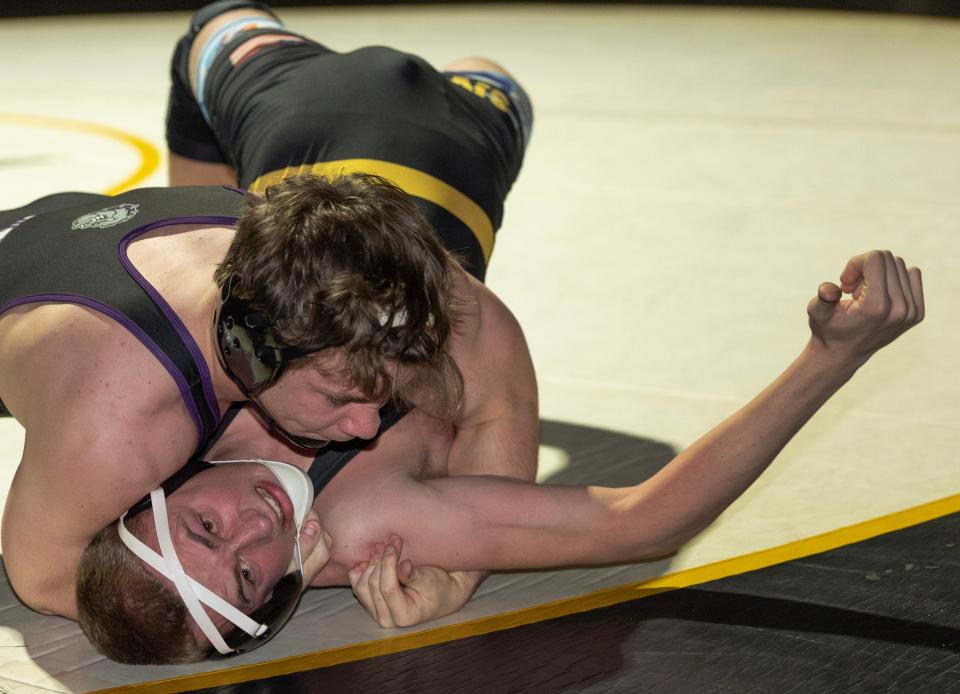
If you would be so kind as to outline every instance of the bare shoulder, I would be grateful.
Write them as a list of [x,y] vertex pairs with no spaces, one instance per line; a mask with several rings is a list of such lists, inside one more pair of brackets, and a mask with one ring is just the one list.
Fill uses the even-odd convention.
[[464,271],[459,271],[454,282],[454,294],[457,304],[457,308],[452,350],[468,351],[505,330],[510,334],[506,337],[516,338],[516,332],[522,337],[519,324],[513,314],[503,301],[484,284]]
[[458,365],[464,378],[466,397],[463,418],[485,420],[500,415],[507,409],[535,404],[537,390],[532,359],[521,327],[515,316],[501,299],[483,284],[471,277],[467,276],[459,281],[456,291],[463,307],[451,341],[450,353]]
[[5,505],[1,539],[5,561],[13,586],[29,605],[65,614],[72,601],[72,576],[77,558],[94,534],[181,465],[195,446],[196,432],[171,377],[149,351],[120,325],[92,311],[70,304],[45,304],[3,318],[0,327],[0,392],[6,405],[26,429],[24,452]]
[[78,437],[90,443],[115,431],[137,431],[140,436],[153,437],[156,427],[150,425],[146,431],[134,428],[151,420],[182,410],[184,423],[190,422],[172,377],[149,349],[119,323],[96,311],[74,304],[38,304],[0,318],[0,390],[4,402],[28,432],[28,443],[33,432],[59,432],[57,438],[74,442]]

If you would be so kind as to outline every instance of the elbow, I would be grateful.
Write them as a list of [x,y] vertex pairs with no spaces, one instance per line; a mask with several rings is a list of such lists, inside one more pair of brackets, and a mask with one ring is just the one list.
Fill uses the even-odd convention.
[[618,557],[613,557],[613,561],[651,561],[675,555],[689,542],[699,534],[699,530],[662,532],[648,526],[647,531],[641,532],[630,538],[623,538],[628,541],[617,550]]
[[662,537],[658,538],[655,544],[655,557],[663,557],[673,555],[677,553],[688,543],[699,535],[710,524],[675,531],[671,533],[665,533]]
[[620,560],[651,560],[675,554],[713,522],[704,522],[702,518],[695,518],[688,514],[678,513],[674,504],[665,504],[658,495],[649,493],[643,484],[637,488],[633,488],[622,498],[609,505],[611,513],[605,514],[602,531],[609,537],[618,537],[622,543],[618,550]]
[[15,597],[24,605],[35,612],[46,615],[58,616],[58,612],[53,609],[48,603],[47,596],[41,591],[33,587],[27,582],[20,582],[12,580],[12,577],[8,576],[9,585]]
[[692,537],[686,537],[682,538],[668,538],[661,541],[654,547],[648,559],[657,559],[672,556],[678,553],[680,550]]

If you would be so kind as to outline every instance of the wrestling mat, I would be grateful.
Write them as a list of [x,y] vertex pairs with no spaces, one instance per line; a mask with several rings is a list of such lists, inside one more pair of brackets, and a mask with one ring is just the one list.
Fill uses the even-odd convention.
[[[240,683],[321,667],[362,669],[365,658],[400,658],[394,678],[376,684],[385,691],[522,691],[576,689],[578,680],[524,679],[552,658],[520,654],[539,639],[568,654],[599,654],[608,613],[625,629],[652,628],[649,618],[668,601],[694,600],[707,622],[741,625],[704,642],[654,628],[641,660],[621,658],[596,691],[641,691],[631,673],[655,672],[658,691],[805,691],[814,678],[756,688],[703,679],[696,674],[713,653],[749,635],[763,651],[771,630],[807,627],[773,668],[814,674],[824,664],[802,646],[834,616],[864,639],[903,626],[875,613],[877,589],[895,603],[922,587],[924,612],[908,619],[942,657],[910,691],[945,691],[960,679],[956,642],[923,621],[956,611],[957,526],[950,516],[960,510],[960,377],[955,363],[960,350],[960,100],[954,67],[960,63],[960,24],[944,19],[830,12],[601,6],[293,8],[280,12],[287,25],[342,50],[379,43],[419,53],[437,66],[471,53],[490,55],[516,74],[534,98],[537,120],[524,168],[509,198],[487,281],[516,314],[527,335],[539,376],[543,422],[540,481],[626,485],[643,480],[771,381],[801,349],[807,334],[805,307],[820,281],[835,280],[848,257],[871,248],[889,248],[923,269],[928,319],[873,360],[806,426],[761,480],[702,535],[669,559],[632,565],[492,575],[460,614],[413,629],[382,630],[371,622],[347,589],[310,591],[286,630],[256,653],[225,662],[175,667],[125,667],[99,657],[72,622],[33,613],[18,603],[5,582],[0,588],[0,692],[78,692],[139,685],[154,691],[182,691]],[[163,125],[169,54],[187,22],[187,13],[4,20],[1,24],[0,210],[61,190],[115,192],[134,185],[164,185]],[[768,590],[811,555],[846,551],[912,528],[899,550],[924,554],[899,565],[896,585],[872,555],[845,554],[835,570],[854,581],[843,613],[801,572],[788,582],[807,609],[782,611],[784,596]],[[0,419],[0,504],[19,460],[23,430]],[[469,654],[435,680],[413,678],[420,655],[470,642]],[[523,676],[487,667],[471,675],[465,664],[499,648],[504,662],[528,662]],[[323,687],[330,691],[360,690],[360,680],[341,674]],[[894,662],[905,642],[894,640],[880,661]],[[286,684],[275,691],[317,691],[319,684]],[[755,569],[732,589],[723,581]],[[457,641],[490,632],[491,641]],[[723,617],[726,608],[754,618]]]

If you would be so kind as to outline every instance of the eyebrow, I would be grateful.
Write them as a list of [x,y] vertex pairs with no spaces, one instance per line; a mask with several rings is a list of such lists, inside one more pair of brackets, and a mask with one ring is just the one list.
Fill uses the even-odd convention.
[[370,403],[374,401],[362,396],[354,396],[336,393],[325,390],[319,391],[326,397],[331,400],[344,403],[344,404],[365,403]]
[[199,535],[195,533],[185,524],[186,533],[188,538],[195,542],[204,546],[212,550],[216,550],[218,547],[207,538]]
[[[207,538],[197,534],[192,531],[189,526],[184,523],[184,527],[189,540],[202,545],[212,550],[216,550],[218,547]],[[243,592],[242,582],[239,571],[232,572],[237,585],[237,590],[240,601],[246,605],[252,604]]]

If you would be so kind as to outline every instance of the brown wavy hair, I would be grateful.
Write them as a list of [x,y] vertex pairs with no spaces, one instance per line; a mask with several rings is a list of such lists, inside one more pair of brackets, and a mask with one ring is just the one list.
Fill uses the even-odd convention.
[[307,175],[292,176],[267,188],[263,197],[250,195],[238,223],[236,236],[215,275],[218,285],[231,281],[231,291],[273,324],[275,336],[285,344],[318,351],[339,348],[345,356],[344,377],[348,385],[372,400],[389,398],[412,405],[430,404],[431,415],[449,416],[459,408],[463,393],[462,376],[446,349],[455,320],[456,302],[450,286],[458,263],[441,245],[434,231],[408,195],[387,179],[359,172],[330,178]]

